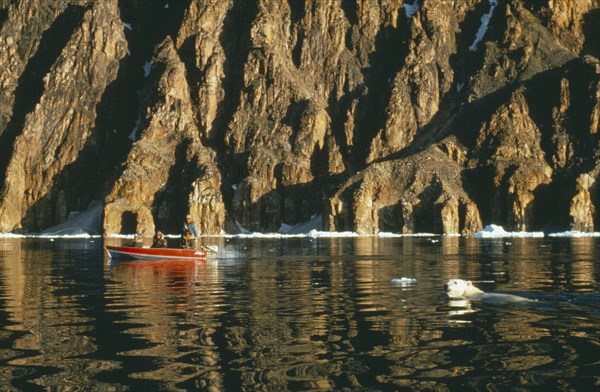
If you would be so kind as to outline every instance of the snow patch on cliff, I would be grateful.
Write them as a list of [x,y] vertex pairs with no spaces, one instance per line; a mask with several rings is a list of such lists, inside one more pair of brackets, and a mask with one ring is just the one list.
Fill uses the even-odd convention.
[[407,18],[411,18],[420,8],[420,4],[419,0],[415,0],[413,4],[404,3],[403,5],[405,12]]
[[144,75],[144,77],[148,77],[150,75],[151,71],[151,64],[147,61],[146,61],[143,67]]
[[65,238],[86,238],[101,234],[101,223],[103,211],[103,205],[102,201],[97,200],[90,203],[90,204],[85,211],[76,213],[71,213],[67,221],[49,228],[41,232],[38,237],[43,238],[54,238],[58,237]]
[[484,14],[481,18],[481,24],[476,34],[475,40],[469,48],[470,51],[476,51],[479,44],[482,40],[489,27],[490,20],[496,7],[498,4],[498,0],[489,0],[490,8],[488,12]]
[[141,116],[138,112],[138,116],[135,122],[135,125],[129,137],[130,140],[135,141],[137,138],[137,134],[138,132],[141,119]]
[[289,225],[282,223],[278,233],[291,235],[292,234],[304,234],[316,229],[322,228],[323,224],[322,220],[322,215],[314,215],[309,221],[299,223],[295,225]]

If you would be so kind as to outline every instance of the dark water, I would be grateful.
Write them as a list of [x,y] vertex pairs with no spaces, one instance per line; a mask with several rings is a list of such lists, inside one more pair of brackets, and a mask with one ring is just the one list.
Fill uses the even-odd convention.
[[[600,240],[591,238],[486,240],[457,238],[401,238],[340,238],[330,239],[216,240],[231,251],[225,259],[202,262],[159,262],[109,263],[104,253],[102,239],[78,240],[0,239],[0,389],[15,390],[195,390],[544,390],[597,390],[600,384]],[[437,298],[447,278],[461,278],[495,283],[477,283],[482,289],[514,292],[540,300],[520,307],[467,304],[456,306]],[[418,282],[406,286],[390,284],[391,278],[414,277]]]

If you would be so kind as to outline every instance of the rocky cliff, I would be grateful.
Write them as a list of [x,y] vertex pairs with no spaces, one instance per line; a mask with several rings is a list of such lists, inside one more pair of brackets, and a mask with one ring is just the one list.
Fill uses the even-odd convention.
[[322,213],[325,230],[351,230],[367,234],[389,231],[402,232],[470,233],[491,222],[513,230],[600,230],[600,41],[600,0],[555,1],[497,0],[299,0],[89,1],[0,0],[0,232],[39,231],[66,221],[70,212],[84,210],[94,200],[104,201],[104,233],[152,232],[155,228],[177,232],[182,215],[191,211],[204,233],[241,230],[276,231],[283,224],[294,225]]

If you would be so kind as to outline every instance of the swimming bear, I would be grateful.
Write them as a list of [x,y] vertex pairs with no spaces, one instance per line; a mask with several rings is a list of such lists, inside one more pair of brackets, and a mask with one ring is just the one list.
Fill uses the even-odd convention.
[[467,281],[460,279],[449,279],[447,283],[444,284],[444,289],[449,299],[465,299],[473,301],[478,301],[489,304],[496,305],[501,305],[526,302],[531,300],[526,298],[511,294],[495,293],[487,293],[474,286],[471,281]]

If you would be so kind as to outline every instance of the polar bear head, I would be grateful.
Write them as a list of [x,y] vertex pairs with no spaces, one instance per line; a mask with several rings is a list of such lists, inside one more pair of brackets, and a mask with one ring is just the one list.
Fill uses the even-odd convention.
[[473,285],[471,281],[467,281],[460,279],[450,279],[445,283],[444,288],[449,298],[469,298],[475,295],[482,293],[482,291]]

